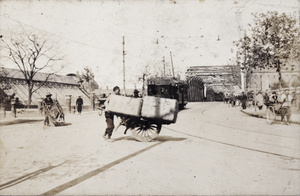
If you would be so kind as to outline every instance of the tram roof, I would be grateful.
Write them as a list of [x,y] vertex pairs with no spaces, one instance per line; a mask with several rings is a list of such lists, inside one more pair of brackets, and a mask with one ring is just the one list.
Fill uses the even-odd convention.
[[168,85],[172,84],[181,83],[186,84],[186,81],[178,79],[179,78],[169,77],[152,77],[148,79],[148,84],[149,82],[154,84],[157,85]]

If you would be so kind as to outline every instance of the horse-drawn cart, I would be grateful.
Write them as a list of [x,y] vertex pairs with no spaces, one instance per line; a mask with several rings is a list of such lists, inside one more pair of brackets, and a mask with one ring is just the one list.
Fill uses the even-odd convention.
[[150,141],[156,138],[159,134],[161,130],[163,124],[168,124],[175,123],[177,119],[178,109],[178,101],[174,99],[170,99],[148,96],[141,98],[137,98],[120,96],[112,95],[109,100],[106,110],[107,111],[121,118],[121,121],[119,125],[116,129],[121,125],[126,127],[124,134],[126,134],[128,129],[130,130],[135,139],[139,141],[146,142]]

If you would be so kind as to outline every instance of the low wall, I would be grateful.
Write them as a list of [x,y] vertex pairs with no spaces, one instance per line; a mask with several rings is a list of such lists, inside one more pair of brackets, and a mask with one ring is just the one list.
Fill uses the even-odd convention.
[[[43,116],[42,111],[38,110],[37,108],[33,109],[23,108],[18,108],[17,111],[17,118],[34,117]],[[12,111],[5,111],[2,107],[0,110],[0,119],[11,118],[13,117],[13,114],[10,112]],[[67,111],[67,110],[66,106],[62,106],[65,115],[66,114],[72,114],[77,113],[77,109],[76,106],[72,106],[71,112]],[[91,111],[91,107],[88,105],[84,106],[83,105],[82,112],[87,112]]]

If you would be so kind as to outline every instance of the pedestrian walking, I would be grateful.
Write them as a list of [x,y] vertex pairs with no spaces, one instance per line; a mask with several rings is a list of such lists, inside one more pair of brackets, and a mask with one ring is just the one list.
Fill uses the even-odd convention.
[[243,91],[242,94],[240,97],[241,102],[242,106],[242,109],[246,109],[247,105],[246,107],[247,101],[247,97]]
[[235,107],[236,103],[236,98],[233,94],[232,96],[231,101],[231,106],[234,107]]
[[43,104],[42,110],[43,108],[45,118],[44,123],[45,126],[50,126],[50,122],[49,119],[50,117],[49,110],[51,110],[53,103],[53,101],[51,97],[52,95],[53,94],[49,93],[45,96],[47,97],[43,100],[43,102],[42,106]]
[[297,109],[298,108],[297,105],[297,96],[295,91],[291,93],[293,94],[292,95],[291,106]]
[[82,111],[83,99],[80,97],[82,96],[78,96],[77,100],[76,101],[77,111],[80,116]]
[[259,111],[260,110],[262,109],[264,102],[264,98],[261,92],[259,91],[257,95],[256,96],[256,100]]
[[[105,131],[105,132],[102,137],[107,141],[114,141],[111,138],[113,130],[114,130],[114,115],[108,111],[105,111],[105,117],[107,125],[107,127]],[[113,89],[113,94],[118,95],[120,95],[120,88],[117,86],[116,85]],[[110,96],[108,96],[108,97],[104,104],[107,110],[107,106],[110,101]]]
[[291,105],[292,97],[289,93],[289,90],[287,88],[281,96],[282,104],[281,113],[280,111],[281,115],[281,121],[283,122],[286,115],[286,119],[287,118],[285,123],[288,125],[290,124],[291,110]]
[[19,99],[17,96],[16,98],[11,100],[12,113],[13,113],[14,118],[16,118],[17,117],[16,112],[17,114],[17,110],[19,103]]

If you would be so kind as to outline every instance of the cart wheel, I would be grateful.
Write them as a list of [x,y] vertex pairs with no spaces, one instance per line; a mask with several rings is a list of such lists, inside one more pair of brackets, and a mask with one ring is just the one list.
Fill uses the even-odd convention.
[[156,138],[159,134],[162,126],[160,125],[162,124],[156,124],[144,123],[134,128],[130,129],[132,133],[132,134],[136,140],[143,142],[148,142]]
[[275,120],[276,116],[274,107],[270,106],[269,108],[268,106],[267,113],[267,123],[271,125],[272,124],[276,121]]

